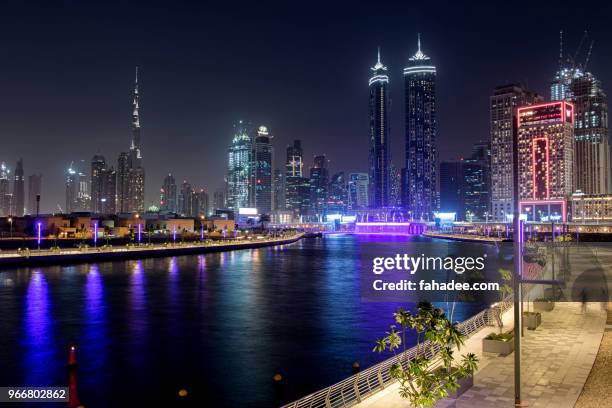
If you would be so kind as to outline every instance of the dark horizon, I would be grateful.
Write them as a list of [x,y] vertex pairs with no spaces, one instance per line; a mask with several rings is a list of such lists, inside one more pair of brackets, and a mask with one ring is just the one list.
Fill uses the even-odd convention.
[[211,192],[222,186],[234,123],[240,119],[268,126],[274,136],[275,167],[282,168],[286,146],[294,139],[301,139],[308,167],[316,154],[327,154],[332,171],[368,171],[368,79],[379,45],[382,49],[382,60],[390,69],[392,160],[397,167],[403,167],[404,130],[402,69],[416,49],[417,32],[421,32],[423,49],[437,67],[438,143],[441,161],[469,154],[473,143],[489,138],[489,97],[496,86],[521,81],[548,99],[549,85],[558,66],[559,30],[563,28],[566,53],[573,54],[586,28],[594,45],[588,68],[610,90],[612,59],[607,39],[612,38],[608,19],[612,6],[603,3],[595,16],[588,10],[562,5],[499,6],[486,3],[465,5],[442,2],[428,6],[382,2],[377,8],[343,2],[325,6],[313,3],[299,5],[236,3],[229,5],[182,4],[169,6],[160,2],[124,5],[102,3],[84,4],[70,2],[59,4],[6,4],[1,7],[0,43],[4,55],[0,79],[0,133],[4,144],[0,158],[14,171],[17,160],[23,156],[25,175],[43,173],[42,212],[54,211],[65,204],[64,174],[71,161],[85,160],[84,172],[88,174],[91,157],[98,152],[115,167],[119,152],[129,149],[134,67],[139,65],[143,157],[146,174],[146,207],[157,200],[164,175],[171,171],[179,184],[184,179]]

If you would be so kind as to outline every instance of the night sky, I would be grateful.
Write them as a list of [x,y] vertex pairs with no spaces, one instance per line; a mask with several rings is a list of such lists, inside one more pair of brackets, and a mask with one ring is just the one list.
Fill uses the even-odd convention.
[[437,86],[440,159],[448,159],[468,154],[472,143],[488,137],[488,99],[494,86],[519,80],[548,97],[548,85],[558,65],[559,29],[565,30],[566,50],[573,55],[585,28],[595,42],[588,69],[601,79],[608,94],[612,93],[612,4],[590,2],[576,3],[553,2],[527,6],[527,2],[470,2],[401,1],[355,2],[229,2],[200,3],[157,2],[129,3],[67,1],[57,2],[4,1],[0,6],[0,159],[14,169],[17,159],[23,156],[26,175],[43,172],[42,211],[52,211],[65,206],[64,173],[70,163],[85,160],[82,170],[88,173],[91,156],[99,152],[115,165],[119,152],[129,149],[134,66],[140,65],[142,141],[146,181],[146,206],[157,201],[162,179],[167,172],[213,191],[222,186],[233,123],[240,119],[269,126],[274,136],[276,166],[283,165],[286,145],[296,138],[302,139],[308,166],[314,154],[328,154],[332,171],[366,171],[368,146],[368,78],[380,44],[384,63],[390,68],[392,103],[391,131],[394,164],[403,167],[403,68],[416,49],[417,32],[421,32],[423,51],[431,57],[438,70]]

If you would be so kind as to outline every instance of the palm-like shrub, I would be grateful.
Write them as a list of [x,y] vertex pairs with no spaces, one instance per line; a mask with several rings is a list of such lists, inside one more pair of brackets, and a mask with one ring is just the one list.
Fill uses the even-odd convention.
[[[470,376],[477,369],[478,359],[473,353],[464,354],[459,361],[455,361],[454,354],[454,346],[458,350],[464,345],[465,336],[459,329],[457,324],[450,321],[441,309],[435,308],[428,302],[421,302],[417,307],[416,315],[400,307],[394,314],[395,324],[391,326],[385,337],[377,339],[374,351],[381,353],[387,351],[399,356],[398,361],[390,367],[390,376],[400,382],[400,396],[408,400],[413,407],[429,407],[459,388],[459,379]],[[406,353],[406,337],[408,332],[416,332],[417,341],[415,358],[409,359]],[[439,355],[427,357],[427,352],[435,348],[439,348]],[[440,357],[441,365],[433,364],[433,359]]]

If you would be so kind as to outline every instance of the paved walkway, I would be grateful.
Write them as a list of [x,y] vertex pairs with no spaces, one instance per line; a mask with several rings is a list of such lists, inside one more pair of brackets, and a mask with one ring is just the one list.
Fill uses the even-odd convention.
[[[594,364],[581,394],[574,408],[599,408],[604,406],[604,401],[602,401],[602,395],[608,395],[612,389],[612,303],[608,303],[608,317],[605,332]],[[612,402],[608,402],[607,406],[612,406]]]
[[[583,387],[595,360],[603,334],[607,316],[601,309],[601,303],[589,304],[586,314],[582,314],[580,303],[557,303],[554,311],[542,313],[542,325],[535,331],[526,330],[522,343],[522,391],[523,399],[530,407],[549,408],[573,407]],[[479,370],[475,373],[475,385],[457,400],[443,400],[436,405],[440,408],[454,407],[487,408],[514,407],[514,353],[504,357],[482,353],[482,339],[495,328],[485,328],[469,339],[458,355],[470,352],[476,353],[480,360]],[[361,408],[372,407],[407,408],[409,404],[398,396],[399,385],[396,383],[356,405]],[[504,315],[504,321],[511,323],[505,329],[512,327],[512,310]]]

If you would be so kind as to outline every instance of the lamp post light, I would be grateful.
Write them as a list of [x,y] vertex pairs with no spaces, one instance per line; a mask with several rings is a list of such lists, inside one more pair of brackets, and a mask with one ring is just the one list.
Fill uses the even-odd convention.
[[203,215],[199,218],[201,218],[201,226],[200,237],[200,241],[203,241],[204,237],[204,217]]
[[98,222],[95,222],[94,225],[94,247],[97,247],[98,228]]
[[8,221],[10,225],[10,238],[14,237],[13,236],[13,219],[14,218],[10,217],[9,216]]
[[40,251],[41,240],[42,234],[42,224],[43,223],[39,222],[37,224],[37,240],[38,250]]

